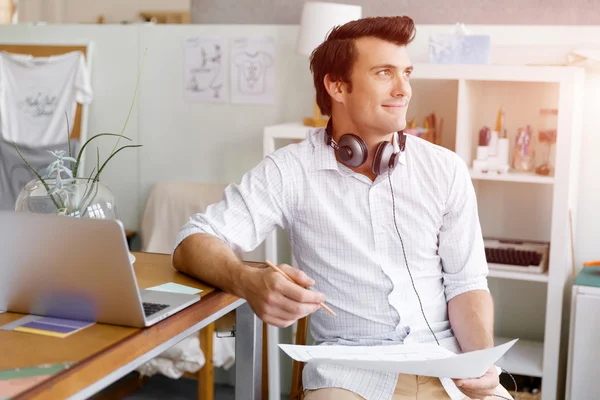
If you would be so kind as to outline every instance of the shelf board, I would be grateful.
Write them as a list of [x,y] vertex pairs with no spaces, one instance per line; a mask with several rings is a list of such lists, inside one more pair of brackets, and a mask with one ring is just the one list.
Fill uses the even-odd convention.
[[295,122],[290,123],[286,123],[265,127],[263,135],[263,140],[277,140],[282,139],[299,140],[305,140],[310,129],[316,129],[312,127],[304,125],[301,123]]
[[520,82],[547,82],[551,83],[569,81],[577,75],[583,72],[576,67],[560,66],[532,66],[510,65],[473,65],[416,63],[410,79],[423,79],[456,80],[461,79],[475,81],[497,81]]
[[550,184],[554,184],[555,180],[554,176],[541,176],[534,173],[518,172],[497,173],[493,172],[483,173],[477,172],[470,169],[469,171],[472,179],[479,180],[489,180],[496,181],[517,182],[529,183]]
[[[541,342],[519,339],[514,345],[496,364],[510,373],[535,377],[542,377],[543,373],[543,342]],[[511,338],[501,337],[495,337],[495,344],[500,345],[511,340]]]
[[541,282],[548,282],[549,278],[547,272],[542,274],[531,273],[523,272],[509,271],[490,268],[488,276],[498,278],[519,280]]

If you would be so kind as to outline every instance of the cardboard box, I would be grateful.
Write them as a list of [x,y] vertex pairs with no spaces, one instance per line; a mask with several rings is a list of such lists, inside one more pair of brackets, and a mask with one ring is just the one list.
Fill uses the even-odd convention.
[[440,34],[439,34],[430,37],[429,44],[429,63],[434,64],[490,64],[490,53],[491,41],[489,35]]

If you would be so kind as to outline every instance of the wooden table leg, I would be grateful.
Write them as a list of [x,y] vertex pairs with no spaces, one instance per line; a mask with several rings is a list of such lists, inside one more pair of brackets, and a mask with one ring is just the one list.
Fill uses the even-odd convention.
[[204,365],[198,372],[198,400],[214,400],[214,376],[213,353],[213,336],[215,329],[214,323],[212,323],[203,328],[199,333],[200,347],[204,354],[206,360]]

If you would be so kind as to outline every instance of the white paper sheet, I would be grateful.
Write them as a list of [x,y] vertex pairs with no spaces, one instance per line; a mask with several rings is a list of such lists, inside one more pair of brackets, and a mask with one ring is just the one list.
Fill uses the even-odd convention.
[[275,77],[276,79],[275,68],[276,62],[275,41],[274,37],[241,37],[234,39],[232,45],[230,70],[231,86],[231,103],[238,103],[261,104],[275,104],[276,98]]
[[226,69],[228,52],[226,39],[213,37],[187,37],[184,42],[184,98],[188,101],[221,102],[227,102],[227,80]]
[[179,284],[173,282],[169,282],[164,284],[152,287],[147,288],[147,290],[151,290],[169,292],[173,293],[194,294],[201,293],[203,290]]
[[426,344],[378,346],[302,346],[279,344],[280,348],[294,360],[303,362],[332,364],[385,372],[403,373],[442,378],[462,379],[480,377],[510,349],[518,339],[516,339],[499,346],[488,349],[458,354],[436,345]]

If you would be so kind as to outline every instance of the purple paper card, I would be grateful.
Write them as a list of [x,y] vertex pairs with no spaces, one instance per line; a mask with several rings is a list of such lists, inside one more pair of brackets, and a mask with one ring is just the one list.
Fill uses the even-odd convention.
[[88,321],[81,321],[49,317],[45,317],[36,321],[36,322],[53,325],[73,328],[78,329],[83,328],[93,323],[94,322]]
[[68,333],[72,332],[78,328],[67,327],[58,325],[47,324],[41,323],[37,321],[33,321],[25,324],[20,327],[43,330],[48,331],[62,333]]

